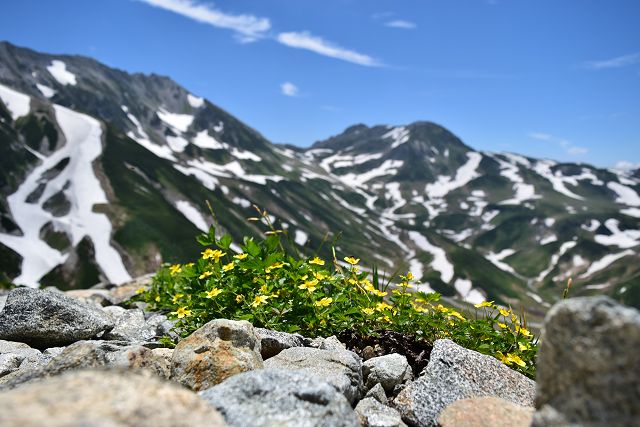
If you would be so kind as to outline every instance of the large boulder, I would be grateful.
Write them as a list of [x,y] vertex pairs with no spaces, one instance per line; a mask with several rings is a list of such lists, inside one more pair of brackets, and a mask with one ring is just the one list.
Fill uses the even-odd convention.
[[524,406],[533,406],[535,391],[535,383],[523,375],[509,368],[494,358],[462,347],[449,340],[437,340],[434,345],[425,374],[407,386],[393,401],[405,421],[410,425],[430,427],[437,425],[437,420],[442,410],[452,402],[469,397],[494,396]]
[[557,304],[547,314],[541,339],[541,346],[538,354],[536,412],[532,426],[537,427],[564,425],[614,426],[637,426],[640,418],[640,311],[623,306],[606,297],[571,298]]
[[62,427],[77,426],[106,427],[142,426],[165,427],[181,426],[188,427],[222,427],[227,426],[218,412],[203,401],[195,394],[178,386],[141,373],[87,370],[68,373],[64,375],[33,382],[0,394],[0,424],[4,427]]
[[362,396],[363,389],[362,368],[362,361],[355,353],[345,350],[325,350],[313,348],[304,348],[296,347],[283,350],[277,355],[265,361],[264,367],[288,370],[301,370],[313,375],[322,380],[326,381],[332,385],[339,391],[353,404]]
[[305,372],[273,369],[261,369],[237,375],[210,389],[200,392],[200,396],[223,414],[227,423],[233,427],[355,427],[359,425],[355,414],[346,398],[327,383]]
[[246,321],[235,321],[224,319],[217,319],[209,322],[183,340],[178,343],[172,355],[171,378],[195,391],[204,390],[213,386],[236,374],[263,367],[263,362],[260,352],[260,340],[257,336],[252,325]]
[[5,305],[0,314],[0,339],[22,342],[36,348],[44,348],[68,344],[93,337],[99,333],[113,328],[114,324],[102,310],[95,306],[84,304],[73,298],[67,296],[62,293],[30,288],[17,288],[10,291]]

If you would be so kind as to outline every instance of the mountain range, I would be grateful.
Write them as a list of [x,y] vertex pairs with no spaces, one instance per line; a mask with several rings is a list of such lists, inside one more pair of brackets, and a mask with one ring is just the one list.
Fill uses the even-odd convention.
[[[78,289],[103,281],[122,283],[129,278],[157,270],[163,262],[185,262],[200,255],[193,237],[213,223],[240,243],[244,235],[260,236],[269,225],[286,232],[292,251],[330,256],[333,243],[338,254],[359,256],[365,265],[388,274],[410,271],[422,282],[418,289],[438,291],[447,297],[471,303],[493,300],[541,313],[561,296],[568,278],[573,278],[572,295],[606,294],[633,306],[640,307],[640,170],[605,169],[578,163],[561,163],[514,154],[476,151],[442,126],[426,121],[400,126],[353,125],[340,134],[306,148],[273,143],[230,114],[164,76],[126,73],[85,57],[46,54],[0,42],[0,281]],[[246,220],[258,214],[254,205],[268,213],[259,221]]]

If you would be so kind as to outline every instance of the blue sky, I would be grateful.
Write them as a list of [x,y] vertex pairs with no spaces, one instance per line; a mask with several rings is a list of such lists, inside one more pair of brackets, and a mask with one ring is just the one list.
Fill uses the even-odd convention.
[[420,119],[443,124],[476,150],[511,151],[533,156],[611,166],[621,161],[640,164],[640,2],[635,0],[490,0],[219,0],[213,3],[182,0],[11,0],[4,2],[0,16],[0,39],[41,51],[92,56],[108,65],[133,72],[153,72],[171,77],[197,95],[204,96],[264,134],[269,140],[304,146],[338,133],[353,124],[406,124]]

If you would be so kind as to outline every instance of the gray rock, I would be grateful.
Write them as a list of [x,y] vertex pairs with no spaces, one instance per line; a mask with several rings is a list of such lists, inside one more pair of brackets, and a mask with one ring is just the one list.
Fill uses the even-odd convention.
[[19,356],[15,354],[9,353],[7,354],[0,354],[0,377],[4,377],[6,375],[18,370],[20,365],[23,360],[24,359]]
[[394,400],[394,404],[401,414],[404,421],[411,425],[420,426],[436,426],[438,417],[443,409],[454,401],[470,397],[493,396],[524,406],[532,406],[535,393],[535,383],[521,374],[509,368],[494,358],[464,348],[448,340],[437,340],[434,345],[425,374],[407,386]]
[[139,373],[89,370],[69,373],[61,376],[34,382],[0,394],[0,424],[4,427],[34,427],[38,426],[57,427],[78,427],[82,426],[101,427],[147,426],[162,427],[182,426],[187,427],[205,426],[212,427],[222,427],[226,425],[219,413],[204,402],[196,395],[176,385]]
[[365,387],[368,389],[379,383],[381,384],[387,393],[392,393],[395,387],[400,384],[413,378],[413,373],[409,364],[405,356],[395,353],[371,358],[363,363],[363,373],[365,380]]
[[305,347],[305,338],[298,334],[292,334],[261,328],[255,328],[256,333],[261,342],[261,353],[263,360],[265,360],[276,355],[285,349],[295,347]]
[[53,346],[64,345],[92,337],[101,332],[112,328],[113,324],[105,314],[98,308],[81,303],[75,299],[61,293],[29,288],[17,288],[10,291],[5,307],[0,313],[0,339],[23,342],[37,348],[45,348]]
[[269,427],[273,426],[286,427],[357,427],[358,423],[356,416],[346,398],[329,384],[305,372],[273,369],[261,369],[240,374],[230,378],[220,384],[200,393],[202,398],[222,413],[227,423],[233,427]]
[[143,311],[138,309],[132,309],[128,310],[118,306],[104,307],[103,311],[108,315],[115,326],[108,332],[104,334],[104,339],[111,340],[117,340],[133,342],[144,342],[150,340],[156,336],[156,326],[147,324]]
[[66,347],[52,347],[48,348],[43,351],[43,355],[44,355],[50,358],[54,358],[60,354],[64,351]]
[[0,354],[9,353],[13,352],[17,350],[31,349],[31,347],[25,343],[12,341],[0,340]]
[[338,351],[342,351],[346,350],[346,345],[340,342],[336,336],[331,336],[326,338],[322,339],[318,347],[318,348],[323,350]]
[[284,350],[277,355],[265,361],[264,368],[273,368],[289,370],[302,370],[310,373],[322,380],[328,382],[343,394],[353,405],[362,395],[363,388],[362,369],[362,363],[360,359],[355,353],[344,350],[336,351],[297,347]]
[[440,427],[493,427],[498,426],[521,427],[529,427],[535,409],[515,404],[499,398],[491,397],[476,397],[456,401],[445,408],[440,415],[438,421]]
[[136,296],[139,289],[149,287],[155,274],[154,272],[146,275],[135,278],[132,281],[124,283],[120,285],[109,288],[109,300],[115,305],[120,304],[131,299],[132,297]]
[[108,306],[113,304],[114,300],[111,296],[110,292],[106,290],[100,289],[79,289],[77,290],[71,290],[64,292],[68,296],[77,299],[82,302],[87,304],[101,306]]
[[155,331],[155,337],[169,336],[173,339],[177,339],[178,335],[173,331],[176,321],[168,319],[165,314],[154,313],[146,318],[146,324]]
[[363,427],[406,427],[406,424],[402,420],[398,411],[383,404],[373,398],[365,398],[359,402],[355,409],[355,411],[359,419],[360,423]]
[[59,375],[70,370],[107,367],[137,370],[142,369],[147,370],[161,377],[167,377],[169,370],[169,362],[154,354],[152,350],[139,345],[128,345],[129,343],[110,341],[82,341],[73,344],[64,349],[61,353],[49,361],[46,365],[29,369],[21,369],[3,377],[0,382],[0,389],[9,389],[14,388],[24,383],[40,378]]
[[369,398],[370,397],[376,399],[376,400],[384,405],[388,405],[388,399],[385,391],[381,384],[378,383],[369,389],[370,390],[366,393],[365,398]]
[[0,311],[2,311],[6,303],[7,297],[7,295],[0,295]]
[[260,341],[256,335],[253,327],[248,321],[235,321],[224,319],[217,319],[209,322],[183,340],[178,343],[172,355],[171,378],[195,391],[203,390],[213,386],[236,374],[263,367],[263,362],[260,352]]
[[538,410],[534,416],[533,426],[544,427],[560,425],[617,426],[637,426],[640,415],[640,311],[623,306],[606,297],[568,299],[555,305],[546,316],[538,357],[536,406]]

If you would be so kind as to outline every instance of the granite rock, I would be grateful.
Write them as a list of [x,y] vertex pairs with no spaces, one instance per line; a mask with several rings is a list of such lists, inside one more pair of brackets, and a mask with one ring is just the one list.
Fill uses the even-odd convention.
[[405,356],[395,353],[371,358],[363,363],[363,373],[365,380],[365,387],[368,389],[379,383],[385,390],[387,394],[392,393],[394,389],[397,385],[409,380],[413,379],[413,373],[409,364]]
[[274,369],[261,369],[243,373],[232,377],[220,384],[200,393],[202,398],[222,413],[227,423],[232,427],[355,427],[359,425],[355,414],[345,397],[329,384],[305,372]]
[[188,427],[224,427],[226,424],[219,413],[200,399],[197,395],[178,386],[141,373],[87,370],[63,374],[64,375],[33,382],[0,394],[0,424],[4,427],[79,427],[83,426],[100,427],[142,427],[146,426],[161,427],[183,426]]
[[284,350],[277,355],[265,361],[264,368],[273,368],[289,370],[302,370],[311,374],[322,380],[326,381],[335,387],[339,392],[343,393],[350,403],[354,404],[362,395],[363,390],[362,367],[361,359],[354,352],[343,350],[326,350],[311,348],[294,347]]
[[524,406],[532,406],[535,393],[535,383],[523,375],[509,368],[494,358],[462,347],[449,340],[437,340],[434,345],[425,374],[406,386],[394,400],[394,404],[401,414],[404,421],[413,426],[436,426],[438,417],[443,409],[455,401],[470,397],[493,396]]
[[256,333],[261,342],[261,353],[263,360],[265,360],[276,355],[285,349],[295,347],[305,347],[306,339],[302,336],[298,334],[292,334],[261,328],[255,328]]
[[547,427],[559,425],[618,426],[636,426],[640,417],[640,311],[622,305],[606,297],[583,297],[569,299],[555,305],[546,316],[538,357],[536,406],[538,410],[534,416],[533,427]]
[[358,403],[355,409],[357,415],[360,423],[364,427],[406,427],[406,424],[402,420],[398,411],[383,404],[373,398],[365,398]]
[[476,397],[456,401],[445,408],[439,416],[438,421],[440,427],[493,427],[498,426],[521,427],[528,427],[531,423],[534,409],[530,407],[521,406],[499,398],[493,397]]
[[245,321],[235,321],[223,319],[217,319],[209,322],[186,338],[179,342],[173,352],[171,366],[171,379],[184,385],[195,391],[204,390],[213,386],[236,374],[264,367],[260,351],[260,340],[257,336],[252,325]]
[[111,329],[114,325],[106,315],[97,307],[81,303],[77,300],[61,293],[29,288],[17,288],[10,291],[5,305],[0,314],[0,339],[22,342],[36,348],[44,348],[68,344],[93,337],[103,331]]

